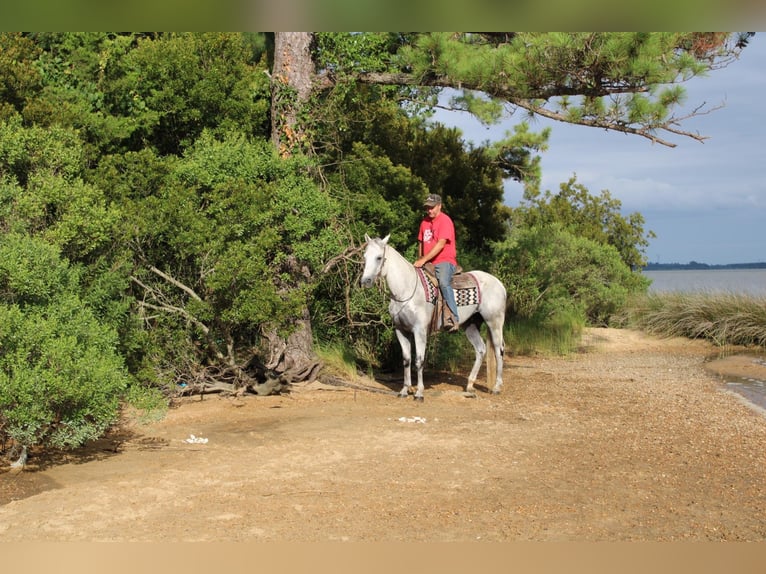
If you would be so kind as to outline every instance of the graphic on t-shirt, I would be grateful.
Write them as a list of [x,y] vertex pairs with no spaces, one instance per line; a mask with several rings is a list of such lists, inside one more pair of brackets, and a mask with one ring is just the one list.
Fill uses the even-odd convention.
[[426,243],[433,241],[433,230],[430,228],[426,228],[424,231],[423,237],[423,241]]

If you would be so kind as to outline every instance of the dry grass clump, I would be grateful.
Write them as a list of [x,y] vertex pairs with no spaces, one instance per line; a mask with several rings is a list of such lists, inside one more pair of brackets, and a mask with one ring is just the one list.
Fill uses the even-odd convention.
[[672,292],[645,295],[629,304],[624,311],[621,320],[625,325],[639,328],[653,334],[664,336],[681,336],[695,339],[700,338],[709,340],[720,346],[737,345],[766,347],[766,298],[751,295],[735,293],[707,293],[703,292],[683,293]]

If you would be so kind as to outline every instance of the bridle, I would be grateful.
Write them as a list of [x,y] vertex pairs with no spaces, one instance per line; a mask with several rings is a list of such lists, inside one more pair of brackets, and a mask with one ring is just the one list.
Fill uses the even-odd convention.
[[[406,303],[410,301],[414,296],[417,290],[418,285],[417,270],[416,271],[415,283],[412,292],[409,297],[403,299],[399,299],[394,296],[393,293],[390,293],[391,299],[399,303]],[[377,277],[380,278],[384,267],[387,261],[386,253],[389,248],[388,245],[384,245],[384,253],[380,265],[376,274]]]

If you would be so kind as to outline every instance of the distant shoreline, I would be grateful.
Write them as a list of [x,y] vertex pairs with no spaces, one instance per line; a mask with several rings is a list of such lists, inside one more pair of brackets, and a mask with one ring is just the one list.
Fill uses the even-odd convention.
[[724,270],[729,269],[766,269],[766,262],[743,263],[723,264],[709,264],[692,261],[686,264],[676,263],[662,263],[650,262],[641,269],[647,271],[680,270],[713,270],[720,269]]

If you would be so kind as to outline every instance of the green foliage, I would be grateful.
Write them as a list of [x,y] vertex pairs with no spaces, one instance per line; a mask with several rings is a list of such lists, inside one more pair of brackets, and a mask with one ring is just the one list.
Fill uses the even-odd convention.
[[[60,128],[23,127],[17,115],[0,123],[0,301],[3,327],[0,346],[0,436],[28,445],[41,444],[58,447],[72,447],[99,436],[116,419],[118,406],[129,378],[121,356],[117,329],[124,324],[127,306],[124,300],[125,282],[113,263],[107,265],[99,254],[110,241],[118,216],[105,202],[99,190],[78,179],[82,166],[82,148],[74,131]],[[68,260],[90,261],[94,266],[71,265]]]
[[[253,244],[260,252],[251,255],[281,270],[299,283],[306,272],[312,274],[338,245],[331,224],[335,216],[336,206],[309,177],[306,160],[301,158],[279,159],[271,145],[264,141],[251,143],[239,134],[231,134],[219,141],[204,133],[177,168],[176,176],[183,186],[196,191],[198,204],[210,228],[197,240],[206,244],[215,241],[225,249],[226,243],[240,238]],[[225,273],[225,269],[217,269],[217,273]]]
[[491,93],[502,87],[510,86],[520,97],[541,98],[540,89],[568,86],[579,89],[586,93],[602,88],[596,80],[601,76],[603,83],[619,78],[626,84],[644,85],[672,83],[676,78],[699,74],[706,69],[706,63],[698,60],[679,48],[686,42],[693,42],[696,35],[680,33],[512,33],[498,43],[488,35],[436,33],[422,35],[412,49],[405,54],[417,73],[425,74],[435,71],[439,74],[477,84],[482,89]]
[[22,113],[26,122],[43,127],[61,126],[76,129],[82,138],[81,146],[89,158],[95,159],[102,150],[111,149],[115,142],[119,142],[128,137],[135,126],[130,119],[113,113],[107,94],[108,72],[109,66],[131,49],[135,35],[129,34],[56,32],[58,33],[38,33],[30,35],[42,50],[38,56],[26,63],[40,72],[42,89],[26,99]]
[[524,184],[525,189],[536,190],[539,185],[541,177],[540,156],[532,155],[537,152],[545,152],[548,148],[548,139],[551,132],[551,128],[545,128],[541,133],[535,133],[530,131],[527,123],[522,122],[514,127],[513,133],[507,132],[504,139],[495,142],[486,150],[495,159],[495,163],[502,169],[504,178],[509,178]]
[[428,189],[422,180],[407,167],[400,165],[394,165],[389,157],[376,148],[360,143],[352,145],[351,153],[347,154],[348,164],[343,168],[342,179],[332,176],[333,187],[345,195],[343,200],[348,209],[349,231],[352,236],[361,239],[365,233],[383,236],[390,233],[393,241],[402,246],[415,243],[412,235],[422,216],[422,201],[428,193]]
[[507,287],[510,312],[522,318],[533,318],[545,322],[562,313],[578,315],[592,324],[606,324],[622,306],[630,294],[646,290],[648,282],[640,273],[631,271],[622,261],[614,247],[597,243],[587,238],[574,236],[560,225],[540,225],[518,230],[504,243],[496,245],[494,271]]
[[32,240],[24,236],[15,233],[3,235],[0,245],[0,295],[3,301],[23,307],[30,305],[48,305],[60,291],[73,292],[72,282],[77,281],[77,277],[65,262],[61,260],[58,249],[40,240]]
[[621,202],[611,196],[609,190],[603,190],[599,196],[594,196],[582,185],[577,183],[575,175],[566,182],[561,184],[559,192],[555,195],[548,191],[542,194],[530,188],[526,189],[522,206],[514,212],[516,222],[528,227],[543,226],[554,224],[560,225],[572,234],[590,239],[598,243],[610,245],[617,249],[623,262],[632,269],[639,269],[647,263],[644,250],[648,245],[648,238],[655,237],[651,231],[644,235],[643,225],[645,219],[638,213],[632,213],[626,218],[620,212]]
[[229,133],[220,139],[205,131],[181,159],[165,165],[167,176],[155,182],[157,193],[125,202],[124,212],[136,215],[125,223],[132,242],[142,247],[134,269],[136,292],[141,294],[140,309],[151,318],[147,323],[153,332],[147,341],[158,371],[175,362],[176,368],[191,368],[195,361],[236,360],[235,354],[251,350],[264,324],[288,329],[307,301],[315,284],[314,276],[329,256],[339,250],[338,237],[332,226],[338,211],[333,201],[309,178],[304,158],[280,159],[269,142],[251,141],[240,133]]
[[206,128],[221,133],[235,129],[252,136],[268,136],[269,84],[262,63],[250,61],[254,54],[252,46],[241,34],[209,33],[162,34],[156,37],[139,39],[137,47],[115,66],[108,95],[123,114],[136,119],[141,126],[134,136],[150,142],[161,153],[178,153],[191,144]]
[[386,70],[399,45],[401,36],[397,33],[316,33],[315,60],[318,68],[324,70],[330,70],[335,73],[352,75],[361,72],[370,72]]
[[100,436],[117,418],[119,403],[128,380],[120,357],[114,351],[116,341],[113,333],[99,325],[90,312],[80,309],[78,299],[60,300],[44,311],[23,313],[15,306],[0,305],[0,317],[3,327],[0,344],[4,350],[0,364],[0,435],[25,445],[43,444],[56,447],[73,447]]
[[251,135],[268,135],[269,83],[264,71],[262,42],[252,35],[216,33],[155,34],[75,33],[34,33],[38,51],[25,50],[26,66],[39,72],[41,89],[23,91],[24,99],[15,105],[28,122],[43,126],[59,125],[73,128],[81,132],[87,157],[95,159],[102,153],[118,152],[126,146],[136,151],[148,145],[163,153],[178,153],[193,142],[203,129],[239,129]]
[[17,114],[0,123],[0,171],[6,180],[25,186],[32,174],[54,175],[70,180],[76,177],[83,169],[83,156],[79,138],[74,131],[62,128],[25,127]]
[[22,111],[27,100],[35,95],[41,88],[41,78],[37,68],[29,64],[39,56],[40,49],[33,41],[19,33],[0,33],[0,120],[8,118]]
[[59,246],[68,258],[76,260],[92,257],[102,248],[112,241],[112,234],[119,215],[115,209],[107,204],[101,190],[85,183],[79,177],[83,168],[82,147],[76,133],[71,130],[59,128],[22,127],[20,119],[15,117],[6,122],[0,121],[0,173],[5,183],[0,183],[0,212],[6,229],[41,235],[52,244]]
[[28,446],[40,444],[57,447],[74,447],[99,436],[116,420],[120,399],[129,381],[122,360],[117,351],[117,333],[101,322],[79,297],[78,275],[58,256],[58,251],[41,240],[6,234],[2,243],[0,278],[0,410],[0,437]]

